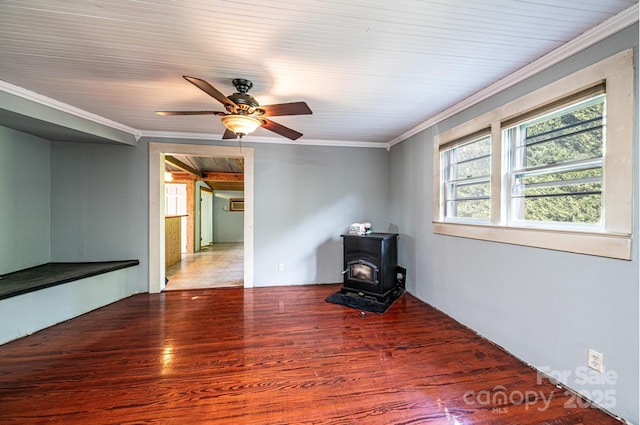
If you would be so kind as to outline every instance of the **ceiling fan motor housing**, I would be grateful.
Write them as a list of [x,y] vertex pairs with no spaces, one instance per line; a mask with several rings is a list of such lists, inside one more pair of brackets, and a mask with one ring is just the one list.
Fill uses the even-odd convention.
[[244,93],[235,93],[227,97],[232,101],[242,110],[248,110],[254,108],[258,108],[259,104],[251,95]]
[[253,83],[249,80],[240,78],[236,79],[233,79],[232,82],[233,84],[236,88],[239,93],[246,93],[253,87]]
[[240,111],[245,111],[250,114],[254,113],[254,109],[258,107],[259,103],[252,96],[247,93],[253,86],[253,83],[249,80],[239,78],[231,80],[233,84],[236,88],[237,92],[227,97],[239,107]]

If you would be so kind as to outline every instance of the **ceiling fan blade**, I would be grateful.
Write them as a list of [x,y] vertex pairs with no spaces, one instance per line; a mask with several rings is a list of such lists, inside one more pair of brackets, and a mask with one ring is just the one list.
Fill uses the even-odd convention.
[[237,105],[223,94],[207,82],[201,79],[193,77],[187,76],[182,77],[197,87],[217,100],[224,105],[231,105],[237,108]]
[[156,114],[164,116],[189,115],[225,115],[225,113],[220,111],[156,111]]
[[225,129],[225,131],[222,137],[222,139],[236,139],[237,137],[237,135],[228,129]]
[[302,136],[303,134],[270,120],[265,118],[260,118],[263,122],[261,127],[293,140],[295,140]]
[[295,115],[299,115],[312,114],[312,112],[308,105],[304,102],[292,102],[290,103],[286,103],[270,105],[266,105],[258,107],[258,109],[263,110],[265,116],[274,116]]

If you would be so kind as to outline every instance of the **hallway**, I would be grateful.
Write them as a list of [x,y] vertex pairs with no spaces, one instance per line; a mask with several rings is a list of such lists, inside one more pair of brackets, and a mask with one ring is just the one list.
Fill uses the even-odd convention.
[[237,243],[218,243],[197,253],[182,255],[182,260],[166,269],[166,276],[168,280],[164,291],[192,289],[231,287],[241,287],[245,284],[243,279],[244,271],[244,247],[243,242]]

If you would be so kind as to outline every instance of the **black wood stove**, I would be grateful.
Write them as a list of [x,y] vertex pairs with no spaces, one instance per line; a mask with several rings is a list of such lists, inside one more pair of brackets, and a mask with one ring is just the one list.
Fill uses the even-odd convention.
[[344,267],[343,271],[344,281],[341,293],[354,293],[364,297],[371,297],[382,303],[387,303],[400,283],[398,278],[397,249],[397,242],[398,234],[390,233],[371,233],[362,236],[349,234],[341,235],[344,243],[343,253],[344,259]]

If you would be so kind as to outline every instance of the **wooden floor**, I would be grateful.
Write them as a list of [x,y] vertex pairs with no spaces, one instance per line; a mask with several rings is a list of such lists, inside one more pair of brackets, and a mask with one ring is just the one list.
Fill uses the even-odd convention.
[[166,276],[168,280],[165,291],[173,290],[196,289],[228,287],[244,287],[244,243],[239,243],[217,243],[196,253],[182,254],[181,261],[166,268]]
[[554,424],[609,424],[621,423],[595,408],[580,408],[580,400],[547,381],[538,379],[536,372],[441,313],[406,293],[383,316],[324,302],[326,297],[340,288],[336,285],[314,285],[310,286],[245,289],[239,288],[177,291],[154,295],[140,294],[0,347],[0,424],[312,424]]

